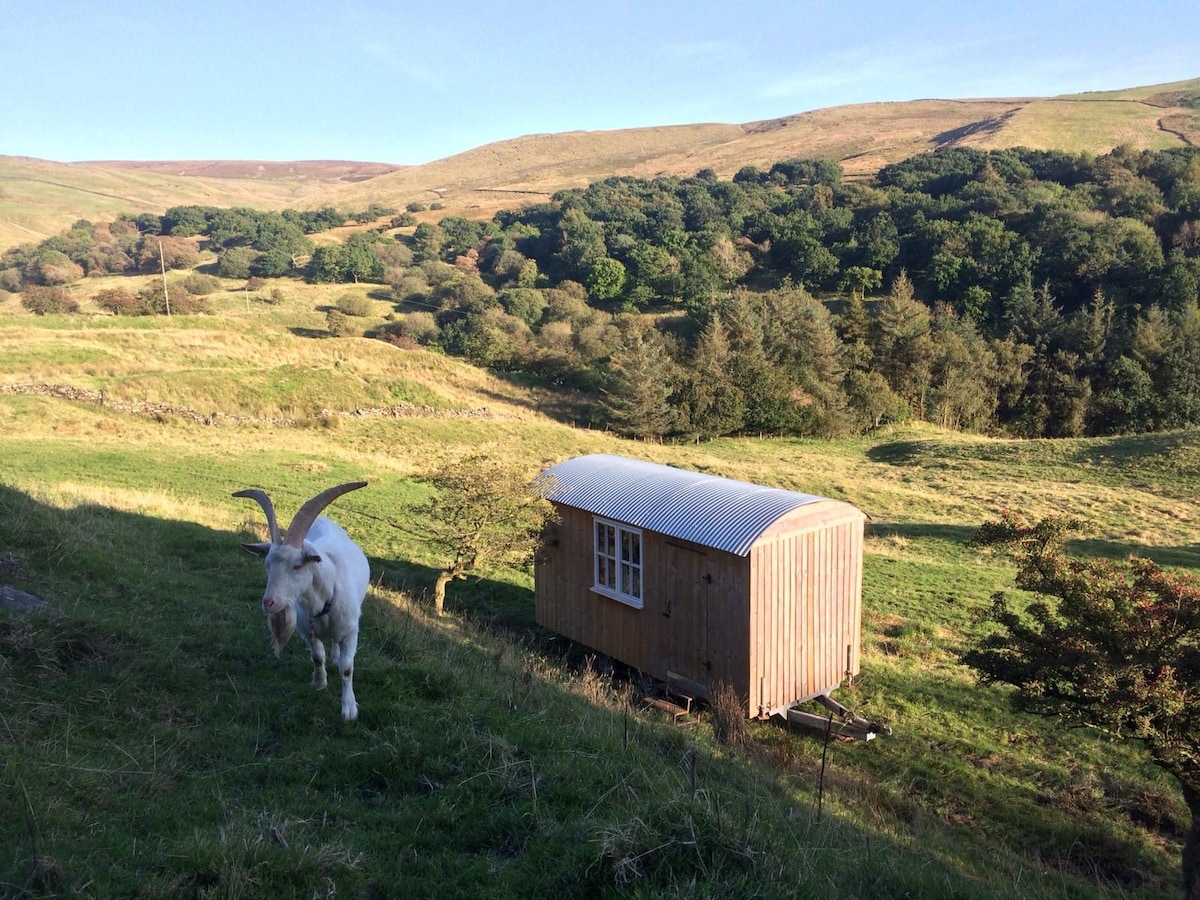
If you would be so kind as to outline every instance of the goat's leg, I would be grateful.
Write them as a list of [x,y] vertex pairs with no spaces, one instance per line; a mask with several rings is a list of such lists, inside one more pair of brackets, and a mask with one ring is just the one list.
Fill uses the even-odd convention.
[[355,720],[358,716],[358,709],[353,689],[353,676],[354,658],[356,653],[358,633],[355,629],[340,641],[334,643],[333,648],[340,672],[342,689],[341,700],[341,707],[343,720]]
[[313,637],[310,642],[310,652],[313,665],[312,685],[319,690],[325,689],[327,685],[327,677],[325,665],[326,655],[324,646],[321,640]]

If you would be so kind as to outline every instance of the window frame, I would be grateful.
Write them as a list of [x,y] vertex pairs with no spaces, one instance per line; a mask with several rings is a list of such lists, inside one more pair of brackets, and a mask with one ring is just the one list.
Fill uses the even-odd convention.
[[[644,554],[644,537],[642,529],[617,521],[594,515],[592,533],[593,578],[591,590],[636,609],[644,609],[645,577]],[[604,540],[601,539],[601,529],[607,529]],[[622,588],[626,584],[637,591]],[[629,578],[623,578],[627,571]]]

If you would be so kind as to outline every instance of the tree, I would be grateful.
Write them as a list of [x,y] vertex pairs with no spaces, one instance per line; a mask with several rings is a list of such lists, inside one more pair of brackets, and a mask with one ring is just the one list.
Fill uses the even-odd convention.
[[730,382],[728,377],[731,355],[728,339],[719,315],[713,314],[699,336],[691,358],[684,391],[684,398],[688,411],[690,429],[699,439],[709,439],[738,432],[744,423],[744,399],[739,388]]
[[859,292],[863,293],[881,288],[883,281],[882,271],[863,266],[850,266],[844,270],[838,284],[838,290],[851,293]]
[[635,326],[630,329],[621,346],[613,355],[610,364],[611,373],[600,405],[606,418],[619,433],[633,438],[661,438],[676,429],[678,416],[672,400],[676,378],[676,366],[669,354],[660,335],[653,330]]
[[553,508],[546,498],[554,485],[544,479],[530,479],[519,463],[476,454],[442,465],[427,479],[436,491],[429,501],[417,509],[428,520],[422,538],[432,544],[443,563],[435,581],[434,594],[435,610],[443,614],[447,587],[454,580],[463,579],[480,568],[521,567],[530,563],[545,524],[554,517]]
[[605,256],[596,258],[590,264],[585,283],[591,296],[600,301],[609,300],[620,296],[625,287],[626,279],[626,271],[622,263],[610,257]]
[[850,411],[858,420],[861,425],[876,428],[885,421],[903,421],[908,415],[908,407],[904,400],[894,393],[884,377],[879,372],[854,369],[847,373],[846,386],[847,400]]
[[383,264],[373,251],[373,245],[379,240],[376,235],[369,233],[357,233],[351,235],[343,245],[344,253],[343,259],[346,277],[356,283],[363,281],[378,281],[382,279],[383,271]]
[[[936,350],[931,335],[931,311],[919,301],[905,297],[903,289],[880,301],[876,318],[873,323],[871,347],[875,367],[883,375],[894,392],[903,398],[916,415],[924,418],[927,396],[932,377],[932,367]],[[897,284],[904,287],[897,278]]]
[[546,299],[541,291],[533,288],[515,287],[502,291],[498,296],[499,301],[507,313],[523,320],[531,327],[536,326],[541,320],[547,305]]
[[243,247],[233,247],[218,255],[217,273],[223,277],[235,279],[245,279],[250,276],[253,264],[258,254],[249,248]]
[[417,225],[412,236],[412,248],[415,262],[436,261],[442,259],[442,247],[445,240],[444,230],[438,225],[433,223],[424,222]]
[[167,237],[144,236],[139,243],[138,262],[144,271],[158,271],[162,267],[173,270],[190,269],[199,263],[199,254],[193,242],[187,239]]
[[1031,525],[1021,515],[1005,511],[998,521],[985,522],[970,542],[976,547],[1012,547],[1017,563],[1016,587],[1041,596],[1026,607],[1024,616],[1012,610],[1003,592],[995,594],[989,617],[1001,627],[962,656],[983,683],[1014,685],[1013,701],[1018,708],[1143,743],[1153,762],[1179,781],[1192,818],[1182,857],[1184,896],[1189,900],[1200,898],[1200,584],[1193,575],[1165,571],[1149,559],[1130,558],[1122,562],[1068,559],[1063,548],[1067,536],[1081,524],[1063,517],[1049,517]]
[[863,370],[869,367],[873,354],[870,341],[871,335],[871,321],[861,294],[857,291],[851,291],[837,322],[838,330],[848,367],[853,370]]
[[319,246],[315,249],[309,261],[308,270],[310,278],[316,283],[338,283],[346,280],[347,264],[345,246],[340,244],[328,244]]
[[83,268],[68,257],[65,253],[51,250],[44,250],[27,267],[27,280],[34,284],[49,286],[61,286],[75,281],[83,277]]
[[79,305],[63,288],[56,286],[31,285],[23,289],[21,296],[21,302],[23,307],[37,315],[47,315],[79,312]]
[[208,227],[207,208],[194,205],[174,206],[166,210],[161,220],[162,233],[178,237],[188,237],[206,233]]

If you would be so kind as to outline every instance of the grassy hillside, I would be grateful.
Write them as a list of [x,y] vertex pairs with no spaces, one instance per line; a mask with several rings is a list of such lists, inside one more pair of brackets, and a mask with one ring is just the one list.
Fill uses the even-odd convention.
[[311,164],[157,163],[142,164],[125,162],[61,163],[0,154],[0,248],[35,242],[60,232],[81,218],[91,221],[111,221],[122,214],[161,213],[171,206],[186,204],[227,207],[240,206],[269,209],[302,208],[344,180],[394,168],[342,163]]
[[64,164],[0,156],[0,247],[37,240],[64,229],[77,219],[107,220],[122,212],[160,212],[176,204],[315,209],[329,204],[344,210],[366,209],[372,202],[399,208],[413,201],[445,205],[434,218],[452,214],[488,219],[497,211],[612,175],[692,175],[706,167],[727,178],[748,164],[763,167],[796,156],[840,159],[849,178],[869,176],[883,166],[941,146],[964,144],[986,149],[1018,146],[1103,153],[1120,144],[1152,149],[1200,142],[1197,108],[1200,78],[1177,83],[1049,98],[937,99],[841,106],[748,124],[709,124],[520,136],[419,166],[393,167],[362,163],[133,162]]
[[[1171,565],[1200,569],[1200,451],[1196,433],[1085,441],[1004,441],[912,428],[841,442],[740,439],[677,447],[626,442],[555,419],[553,397],[430,353],[323,335],[322,289],[292,287],[284,304],[250,303],[235,292],[215,296],[216,316],[123,320],[103,316],[31,317],[9,300],[0,311],[0,581],[45,598],[55,611],[33,616],[0,611],[0,805],[0,894],[173,897],[366,896],[1158,897],[1174,893],[1186,811],[1177,788],[1131,745],[1010,713],[1001,690],[978,688],[955,656],[983,628],[973,611],[1012,581],[1007,562],[963,547],[978,523],[1003,507],[1076,514],[1094,526],[1078,550],[1105,555],[1145,554]],[[427,598],[436,559],[413,507],[429,490],[419,478],[441,459],[481,450],[541,466],[579,453],[616,452],[849,500],[870,515],[865,565],[863,674],[838,699],[894,730],[873,743],[823,743],[821,735],[752,723],[745,745],[719,744],[707,712],[676,726],[586,665],[586,655],[534,627],[529,572],[497,570],[451,588],[448,618],[431,616]],[[337,502],[332,512],[367,550],[374,576],[357,663],[358,724],[341,723],[334,694],[312,692],[304,650],[295,641],[275,660],[259,609],[262,566],[236,549],[262,515],[230,492],[252,484],[270,490],[285,517],[325,485],[362,477],[372,485]],[[29,385],[73,386],[79,400]]]

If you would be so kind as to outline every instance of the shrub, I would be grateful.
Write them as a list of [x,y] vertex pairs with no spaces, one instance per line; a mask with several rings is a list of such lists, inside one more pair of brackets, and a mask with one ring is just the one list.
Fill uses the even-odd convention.
[[43,286],[29,286],[24,289],[21,296],[22,307],[38,315],[73,313],[78,312],[80,306],[65,290],[59,287]]
[[172,288],[171,299],[171,314],[186,315],[213,314],[213,307],[209,298],[196,296],[177,286]]
[[516,288],[503,291],[499,296],[500,303],[507,313],[523,320],[530,326],[536,325],[540,321],[548,303],[540,290],[529,288]]
[[4,269],[0,269],[0,290],[7,291],[13,293],[19,293],[22,288],[22,282],[20,270],[16,268],[8,268]]
[[406,211],[410,213],[422,212],[426,210],[427,206],[423,203],[415,201],[407,204],[406,207]]
[[351,292],[341,294],[336,303],[336,309],[347,316],[360,317],[370,316],[374,310],[373,302],[363,295]]
[[146,314],[141,301],[125,288],[113,288],[100,291],[92,297],[93,302],[101,308],[115,315],[142,315]]
[[250,274],[252,266],[259,254],[249,248],[243,247],[233,247],[220,254],[217,265],[217,272],[224,277],[238,279],[247,278]]
[[224,285],[219,278],[209,275],[195,272],[190,274],[183,280],[182,284],[191,295],[204,296],[222,290]]
[[337,309],[330,309],[326,315],[326,322],[327,328],[331,335],[338,337],[349,337],[361,335],[360,327],[348,316]]
[[70,283],[83,277],[83,268],[60,251],[46,251],[31,264],[29,271],[31,275],[31,280],[46,286],[55,286]]
[[421,344],[433,343],[438,337],[439,329],[435,317],[431,312],[423,311],[405,313],[399,322],[401,332]]
[[396,278],[389,282],[392,290],[392,295],[395,300],[401,302],[427,299],[430,290],[428,282],[419,270],[408,270],[409,274]]
[[[169,313],[183,315],[212,313],[211,304],[204,298],[193,296],[180,282],[169,287]],[[168,313],[168,306],[162,282],[154,278],[137,295],[143,312],[134,314],[159,315]]]
[[391,226],[395,228],[412,226],[416,224],[416,218],[412,213],[407,211],[392,217]]

